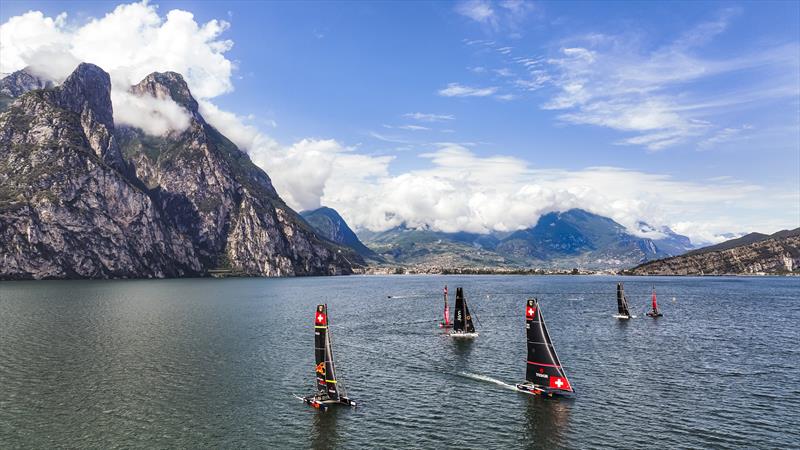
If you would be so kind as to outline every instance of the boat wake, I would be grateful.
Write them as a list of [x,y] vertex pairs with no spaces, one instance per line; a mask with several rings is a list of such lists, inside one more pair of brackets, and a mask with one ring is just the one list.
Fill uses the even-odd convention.
[[480,381],[491,383],[511,390],[517,391],[516,385],[509,384],[497,379],[488,376],[477,374],[470,373],[466,372],[459,372],[458,375],[475,380]]

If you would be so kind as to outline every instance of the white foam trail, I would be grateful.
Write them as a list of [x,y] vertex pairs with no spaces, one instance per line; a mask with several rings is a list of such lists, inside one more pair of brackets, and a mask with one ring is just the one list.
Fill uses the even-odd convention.
[[465,377],[480,381],[484,381],[498,385],[508,389],[516,391],[517,389],[515,385],[512,385],[488,376],[483,375],[464,372],[459,372],[459,375],[465,376]]

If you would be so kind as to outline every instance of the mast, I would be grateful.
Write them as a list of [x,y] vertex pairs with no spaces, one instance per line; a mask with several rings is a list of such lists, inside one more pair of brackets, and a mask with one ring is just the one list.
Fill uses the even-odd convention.
[[335,373],[329,329],[329,320],[326,303],[318,306],[315,312],[315,375],[317,382],[317,391],[319,395],[326,396],[332,400],[339,400],[340,396]]
[[557,355],[549,335],[540,306],[537,299],[533,298],[527,300],[525,311],[527,335],[527,348],[528,352],[527,361],[526,380],[533,385],[549,390],[574,392]]

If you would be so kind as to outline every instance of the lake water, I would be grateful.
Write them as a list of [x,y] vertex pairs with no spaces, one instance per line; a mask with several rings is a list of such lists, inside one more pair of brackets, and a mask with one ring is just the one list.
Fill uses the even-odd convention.
[[[589,276],[357,276],[328,278],[125,281],[0,282],[0,447],[129,447],[416,448],[691,447],[796,447],[800,441],[800,349],[798,345],[800,278],[636,278]],[[509,386],[524,380],[525,366],[524,300],[529,296],[539,297],[556,349],[578,394],[574,400],[543,399],[515,392]],[[313,390],[313,314],[316,303],[328,303],[338,372],[359,408],[340,407],[321,414],[293,397]],[[441,289],[447,283],[453,300],[456,286],[463,286],[480,335],[473,340],[445,338],[435,324],[441,317]],[[640,317],[625,323],[616,319],[615,281],[624,280],[629,303]],[[643,316],[653,284],[665,316],[656,320]]]

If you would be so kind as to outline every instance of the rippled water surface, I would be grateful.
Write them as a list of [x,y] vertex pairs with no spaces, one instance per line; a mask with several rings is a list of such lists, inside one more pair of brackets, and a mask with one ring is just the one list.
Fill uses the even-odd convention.
[[[616,277],[540,276],[372,276],[327,278],[128,281],[0,282],[0,447],[266,447],[295,448],[424,447],[501,448],[606,447],[796,447],[800,441],[800,350],[798,346],[800,278],[623,278],[630,303],[640,316],[627,323],[614,319]],[[525,368],[524,300],[528,295],[539,297],[556,348],[578,395],[574,400],[541,399],[515,392],[510,385],[523,380]],[[324,414],[305,406],[292,395],[309,393],[313,387],[313,311],[316,303],[329,303],[337,368],[351,396],[362,404],[358,409],[337,408]],[[441,314],[441,288],[463,286],[481,336],[471,341],[444,337],[436,326]],[[665,316],[656,321],[643,315],[654,284]]]

